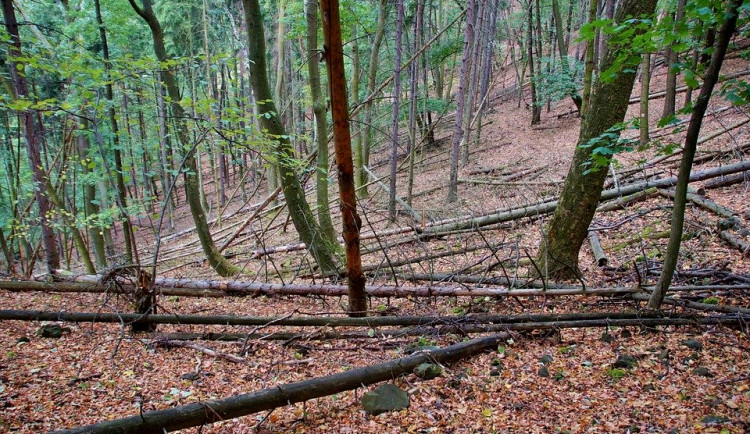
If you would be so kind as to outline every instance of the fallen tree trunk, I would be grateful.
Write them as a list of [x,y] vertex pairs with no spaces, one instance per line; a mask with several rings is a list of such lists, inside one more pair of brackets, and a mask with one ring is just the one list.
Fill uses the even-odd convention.
[[601,243],[595,231],[591,231],[588,233],[588,237],[591,248],[593,254],[598,267],[605,267],[608,263],[608,259],[601,245]]
[[450,363],[495,347],[510,336],[506,332],[475,339],[428,352],[424,352],[378,364],[293,383],[279,385],[252,393],[239,395],[223,399],[206,401],[168,409],[148,412],[124,418],[57,432],[58,434],[89,433],[128,433],[155,434],[208,424],[330,395],[384,381],[390,380],[411,372],[422,363]]
[[[659,312],[613,312],[591,313],[509,315],[475,314],[456,316],[392,316],[361,318],[341,317],[269,317],[222,315],[131,314],[122,313],[76,312],[25,310],[0,310],[0,320],[43,321],[110,323],[126,323],[200,325],[253,326],[320,327],[366,327],[370,328],[390,326],[423,326],[483,324],[505,324],[531,322],[538,323],[569,321],[583,321],[619,319],[663,318],[667,316]],[[694,316],[671,315],[670,318],[694,318]]]
[[[709,199],[690,192],[686,196],[687,199],[699,206],[729,220],[733,230],[738,230],[737,235],[730,229],[720,230],[719,234],[721,239],[731,246],[739,250],[744,255],[750,254],[750,244],[745,240],[745,236],[741,235],[746,230],[740,223],[738,216],[734,211],[719,204]],[[674,191],[670,190],[659,190],[659,193],[668,198],[674,198]],[[723,226],[719,224],[720,229]]]
[[[447,232],[480,227],[516,220],[521,218],[548,214],[554,211],[558,202],[554,200],[548,202],[506,210],[498,213],[458,221],[441,226],[430,226],[424,230],[422,234],[428,234],[434,232]],[[612,199],[617,197],[630,195],[652,187],[663,188],[674,186],[677,181],[677,177],[671,177],[662,179],[643,182],[602,191],[600,201]],[[733,164],[696,172],[690,175],[690,182],[701,181],[723,175],[746,171],[750,168],[750,161],[742,161]]]
[[704,184],[704,188],[709,189],[714,189],[732,185],[744,182],[750,180],[750,172],[741,172],[743,173],[738,173],[724,177],[719,178],[709,181]]
[[560,321],[525,322],[498,324],[448,324],[390,329],[382,329],[363,331],[348,331],[342,332],[328,331],[304,333],[282,332],[262,334],[258,333],[245,334],[239,333],[173,333],[158,335],[159,339],[182,340],[203,340],[233,342],[251,340],[292,341],[296,340],[309,341],[318,340],[383,339],[416,336],[444,336],[449,334],[460,335],[505,331],[528,332],[538,330],[547,330],[619,326],[650,327],[658,326],[713,325],[719,324],[744,326],[749,319],[750,315],[699,316],[693,315],[662,317],[606,318]]
[[[317,295],[340,296],[346,294],[346,287],[334,285],[289,285],[182,279],[168,279],[175,281],[166,287],[162,278],[157,278],[155,284],[156,295],[171,296],[202,297],[215,297],[265,295]],[[501,288],[482,288],[420,287],[370,286],[366,287],[369,296],[378,297],[441,296],[548,296],[571,295],[608,295],[637,292],[635,288],[612,287],[584,289],[580,286],[547,284],[548,291],[542,291],[543,285],[532,282],[525,286],[511,289]],[[0,289],[12,292],[34,292],[38,291],[68,293],[114,293],[132,294],[136,291],[131,283],[121,282],[120,286],[111,286],[98,283],[67,282],[51,283],[31,281],[0,281]],[[502,278],[465,275],[431,274],[399,275],[410,280],[439,281],[450,281],[470,283],[485,283],[504,284],[509,280]],[[703,286],[674,286],[669,290],[678,291],[745,290],[750,289],[750,285],[705,285]]]
[[[417,286],[411,287],[388,285],[370,285],[365,288],[368,295],[378,297],[396,297],[465,296],[528,296],[532,297],[543,296],[582,295],[604,295],[625,294],[641,291],[636,288],[615,287],[607,288],[592,288],[572,287],[552,288],[547,290],[535,288],[495,288],[491,287],[477,288],[434,286]],[[248,295],[308,295],[341,296],[349,293],[346,285],[320,284],[279,284],[235,281],[217,280],[203,280],[164,278],[156,278],[153,283],[156,291],[160,288],[189,288],[203,290],[213,290]],[[70,281],[88,283],[99,283],[102,276],[94,275],[79,275],[77,276],[60,276],[60,278]],[[124,286],[132,285],[128,279],[117,277],[117,282]]]
[[[731,79],[742,77],[746,75],[750,74],[750,70],[744,70],[722,76],[720,82],[722,82]],[[647,96],[649,100],[660,98],[666,96],[666,90],[651,93]],[[679,93],[684,92],[688,89],[688,86],[683,86],[675,88],[675,93]],[[629,100],[629,104],[633,104],[641,102],[641,98],[639,95],[638,97],[634,97]]]

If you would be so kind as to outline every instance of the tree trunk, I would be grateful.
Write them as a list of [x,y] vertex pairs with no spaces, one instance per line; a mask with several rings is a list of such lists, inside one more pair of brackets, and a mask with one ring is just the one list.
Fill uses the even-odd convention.
[[[675,114],[676,102],[676,93],[677,69],[680,67],[677,65],[679,53],[674,50],[675,44],[668,48],[668,70],[666,80],[665,98],[662,117],[667,117]],[[676,35],[678,31],[679,23],[683,18],[685,4],[685,0],[677,0],[677,13],[673,15],[674,19],[674,31]]]
[[328,132],[326,114],[326,102],[321,92],[320,76],[317,45],[318,27],[317,2],[313,0],[306,0],[305,4],[307,25],[307,60],[309,85],[311,90],[312,108],[315,119],[315,136],[317,143],[316,191],[318,220],[323,234],[332,245],[336,242],[336,232],[333,225],[329,208],[329,199],[328,168],[329,164],[328,139]]
[[[635,79],[635,72],[623,68],[610,83],[597,79],[591,98],[590,110],[584,118],[576,150],[563,189],[559,203],[548,226],[537,256],[537,267],[542,277],[549,277],[553,279],[567,279],[579,276],[578,257],[581,246],[587,235],[588,228],[597,206],[608,171],[603,167],[585,174],[581,167],[591,159],[593,147],[580,147],[593,138],[599,137],[613,126],[623,121]],[[636,17],[653,14],[656,0],[625,0],[615,19],[618,24],[627,17]],[[617,50],[606,47],[602,70],[610,68],[619,54]]]
[[[186,196],[201,245],[209,263],[219,275],[226,277],[236,274],[239,270],[223,257],[216,247],[206,221],[205,212],[200,202],[200,188],[196,174],[200,169],[196,163],[195,155],[196,151],[195,146],[190,147],[190,139],[186,123],[186,114],[180,103],[181,99],[177,82],[172,70],[168,68],[161,73],[161,78],[169,96],[173,115],[176,123],[178,140],[186,149],[186,154],[184,158],[184,167],[188,170],[184,175]],[[153,39],[155,55],[160,62],[167,62],[169,58],[165,49],[162,28],[152,9],[150,0],[142,0],[143,8],[138,7],[134,0],[129,0],[132,7],[150,27]]]
[[[416,126],[417,106],[419,71],[419,62],[415,60],[410,67],[410,85],[409,96],[410,100],[409,111],[409,157],[407,187],[407,204],[411,206],[412,201],[414,174],[414,166],[416,154],[417,141]],[[413,40],[413,51],[416,53],[422,40],[422,28],[424,5],[424,0],[417,0],[417,7],[414,25]]]
[[568,61],[568,49],[565,40],[565,34],[563,30],[563,26],[561,14],[559,6],[559,0],[552,0],[552,6],[556,32],[556,39],[561,62],[563,75],[567,76],[571,85],[568,89],[568,94],[576,106],[580,113],[582,99],[575,88],[573,78]]
[[257,101],[262,101],[258,108],[261,128],[271,137],[275,138],[274,149],[278,160],[277,164],[280,169],[281,184],[293,223],[301,239],[308,247],[313,257],[323,273],[334,273],[337,269],[333,247],[328,242],[314,219],[292,161],[294,151],[283,126],[271,94],[267,76],[265,43],[262,16],[258,0],[243,0],[244,12],[247,29],[250,82]]
[[[87,225],[88,234],[94,249],[97,265],[102,269],[107,267],[107,263],[105,245],[103,233],[105,229],[98,214],[100,213],[100,208],[96,196],[95,184],[91,181],[86,181],[83,187],[83,196],[85,215],[91,221]],[[89,154],[90,143],[88,137],[84,131],[87,129],[87,121],[83,119],[81,125],[81,131],[77,138],[78,158],[81,163],[81,168],[84,175],[90,174],[91,170],[89,166],[90,159]]]
[[678,179],[675,189],[675,194],[670,231],[670,237],[662,271],[655,289],[648,303],[648,309],[659,309],[672,279],[678,260],[684,221],[688,183],[702,123],[709,101],[715,85],[718,81],[719,75],[729,42],[736,26],[738,15],[738,9],[744,0],[730,0],[724,12],[725,21],[718,33],[715,47],[698,96],[694,105],[687,131]]
[[[369,166],[369,160],[373,137],[373,130],[372,126],[373,118],[373,101],[368,97],[365,103],[364,125],[362,155],[361,163],[357,168],[359,183],[358,193],[360,198],[364,198],[368,197],[367,184],[369,178],[361,166]],[[387,0],[380,0],[378,18],[378,22],[375,37],[370,55],[370,60],[368,68],[368,73],[367,94],[372,95],[376,87],[377,74],[379,59],[379,53],[382,43],[384,35],[387,15]]]
[[366,316],[367,302],[365,290],[365,280],[362,270],[360,251],[360,230],[362,223],[356,208],[356,194],[352,156],[348,103],[338,0],[322,0],[320,5],[324,32],[326,51],[326,62],[328,69],[335,149],[343,230],[343,237],[346,248],[346,255],[348,286],[348,311],[351,316]]
[[[531,98],[532,119],[530,124],[535,125],[540,123],[541,107],[538,100],[536,87],[537,79],[535,63],[533,52],[534,50],[533,23],[533,5],[532,0],[529,0],[527,22],[527,59],[529,70],[530,83],[529,83]],[[537,53],[538,57],[542,53]],[[518,85],[522,87],[522,83]]]
[[[41,158],[38,133],[34,122],[35,110],[27,109],[19,113],[19,122],[23,134],[29,162],[35,186],[34,193],[39,210],[42,234],[42,243],[44,247],[47,267],[50,272],[60,267],[60,255],[55,238],[54,232],[50,224],[51,212],[52,208],[49,200],[45,193],[50,185],[50,180],[45,172]],[[31,100],[24,71],[26,66],[18,59],[23,58],[18,26],[12,0],[2,0],[3,11],[6,31],[12,40],[8,50],[9,70],[13,85],[13,98]]]
[[[113,136],[113,147],[115,166],[115,173],[118,205],[123,214],[121,218],[122,222],[123,236],[125,244],[125,261],[129,264],[133,263],[134,243],[134,238],[127,209],[127,192],[124,181],[122,159],[119,140],[119,131],[114,103],[113,86],[109,80],[105,86],[106,98],[110,105],[108,111],[110,121],[110,125]],[[100,37],[102,44],[103,58],[106,72],[108,76],[111,64],[105,25],[102,18],[99,0],[95,0],[95,6]]]
[[[586,44],[586,50],[585,65],[583,89],[582,104],[580,112],[581,116],[585,118],[590,102],[591,87],[593,80],[593,75],[595,64],[595,38],[591,37]],[[598,0],[589,0],[590,2],[588,22],[591,23],[595,21],[598,7]]]
[[394,378],[411,372],[422,363],[440,363],[447,364],[495,347],[510,336],[507,332],[463,342],[447,347],[396,359],[375,365],[358,368],[322,377],[286,384],[281,384],[252,393],[235,396],[218,400],[211,400],[163,410],[147,412],[137,415],[58,432],[58,434],[91,433],[128,433],[155,434],[208,424],[334,394],[383,381],[390,381]]
[[651,65],[650,58],[650,53],[643,53],[643,58],[641,70],[641,89],[640,112],[640,123],[639,127],[640,133],[640,144],[643,148],[650,142],[649,134],[649,100],[648,96],[650,91],[650,69]]
[[401,68],[401,64],[404,14],[404,9],[403,0],[396,0],[397,13],[395,50],[393,80],[394,84],[393,97],[393,108],[391,138],[391,148],[389,164],[390,173],[389,184],[388,215],[391,222],[395,222],[396,216],[396,188],[398,161],[399,129],[399,108],[401,88],[400,72]]
[[475,0],[468,0],[466,22],[467,20],[467,27],[464,36],[463,56],[460,74],[459,89],[457,99],[457,107],[455,117],[455,124],[452,141],[452,150],[450,164],[450,175],[448,188],[447,203],[454,203],[458,198],[457,190],[458,180],[458,166],[460,155],[460,148],[463,136],[463,120],[466,91],[469,79],[468,72],[470,61],[472,42],[474,38],[475,4]]

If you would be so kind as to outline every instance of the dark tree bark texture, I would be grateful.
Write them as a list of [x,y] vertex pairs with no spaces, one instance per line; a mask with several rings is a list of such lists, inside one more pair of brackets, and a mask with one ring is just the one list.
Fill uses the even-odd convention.
[[[584,164],[591,159],[593,147],[579,147],[591,139],[599,136],[616,124],[623,121],[628,105],[635,78],[635,72],[631,70],[621,70],[611,82],[596,81],[591,97],[590,111],[585,112],[577,147],[570,167],[559,203],[547,228],[538,253],[536,262],[539,275],[553,279],[570,279],[579,275],[578,260],[579,251],[588,233],[588,228],[596,209],[607,174],[606,167],[584,174]],[[625,0],[614,20],[619,23],[628,17],[636,17],[653,14],[657,0]],[[619,53],[607,44],[601,70],[606,70],[613,65]]]

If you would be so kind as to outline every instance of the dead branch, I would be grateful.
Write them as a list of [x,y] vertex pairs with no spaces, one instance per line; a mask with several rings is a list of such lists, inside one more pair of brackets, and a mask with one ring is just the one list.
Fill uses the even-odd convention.
[[210,400],[169,409],[149,412],[88,426],[59,431],[58,434],[89,433],[128,433],[157,434],[212,423],[330,395],[395,378],[411,372],[419,365],[426,362],[447,364],[495,347],[510,336],[506,333],[499,333],[491,336],[479,338],[431,351],[424,352],[378,364],[293,383],[279,385],[248,394],[244,394],[218,400]]

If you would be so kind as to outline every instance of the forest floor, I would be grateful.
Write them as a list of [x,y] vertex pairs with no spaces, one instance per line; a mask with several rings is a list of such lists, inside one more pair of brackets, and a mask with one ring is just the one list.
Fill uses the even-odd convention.
[[[408,392],[412,403],[406,410],[369,417],[358,402],[365,388],[203,427],[199,432],[329,433],[390,432],[742,432],[750,430],[750,342],[745,332],[725,327],[680,326],[655,329],[628,327],[565,329],[549,333],[517,334],[496,350],[446,366],[442,376],[425,382],[408,375],[394,381]],[[41,432],[248,392],[403,357],[410,343],[449,345],[464,338],[435,328],[434,334],[421,337],[397,337],[350,340],[203,342],[198,343],[224,354],[246,353],[241,363],[186,348],[163,349],[152,344],[158,336],[131,333],[125,326],[105,324],[64,324],[69,329],[58,339],[38,337],[39,322],[0,321],[0,431]],[[383,192],[371,185],[372,198],[361,203],[365,232],[381,236],[363,241],[363,263],[373,267],[368,283],[394,284],[393,267],[402,286],[404,273],[452,273],[491,277],[524,276],[528,271],[527,256],[534,257],[547,216],[536,216],[458,234],[415,240],[409,234],[385,235],[396,228],[419,227],[440,219],[485,214],[507,208],[534,204],[559,194],[576,144],[580,119],[569,113],[574,105],[565,100],[542,112],[542,123],[532,128],[525,104],[518,105],[513,92],[493,99],[479,144],[471,149],[470,164],[461,168],[458,204],[445,205],[451,122],[438,128],[436,145],[424,150],[416,168],[413,208],[424,216],[421,223],[402,211],[395,225],[387,223]],[[671,200],[657,195],[623,209],[597,214],[592,222],[610,259],[606,267],[597,267],[587,242],[580,261],[587,287],[622,286],[652,283],[658,278],[671,212]],[[452,297],[371,299],[371,311],[402,315],[460,315],[479,312],[503,314],[624,311],[639,308],[637,302],[621,298],[573,297],[526,298]],[[717,236],[717,216],[691,205],[686,216],[686,236],[675,282],[682,284],[750,284],[750,261]],[[227,251],[233,262],[245,268],[237,280],[294,283],[309,283],[309,259],[303,250],[253,258],[252,251],[297,242],[292,225],[283,231],[287,214],[264,213]],[[162,297],[158,306],[161,313],[263,315],[343,315],[343,297],[262,296],[214,298]],[[202,259],[183,196],[175,215],[175,235],[163,241],[158,261],[160,276],[212,279],[217,277]],[[86,294],[2,293],[0,299],[6,308],[91,312],[129,312],[131,308],[127,298]],[[678,156],[628,174],[628,170],[656,155],[652,149],[620,155],[614,172],[620,185],[642,176],[676,176]],[[706,197],[734,211],[746,227],[750,227],[749,181],[706,191]],[[702,137],[749,118],[750,113],[716,97],[711,102]],[[698,152],[729,151],[750,143],[750,123],[702,143]],[[679,294],[685,298],[749,307],[748,290],[718,290]],[[235,198],[214,230],[218,244],[248,216],[250,207]],[[154,249],[152,223],[145,214],[137,233],[141,261],[149,265]],[[685,132],[656,127],[663,99],[651,100],[652,134],[679,144]],[[248,332],[247,327],[160,325],[157,332]],[[748,146],[696,166],[695,171],[748,158]],[[612,367],[619,355],[633,355],[637,363],[627,370]],[[383,148],[373,156],[373,168],[382,177],[387,153]],[[652,93],[663,89],[665,68],[653,74]],[[746,61],[727,60],[725,73],[746,69]],[[496,83],[495,96],[514,84],[509,70],[507,84]],[[250,203],[260,202],[268,193],[264,185]],[[400,174],[398,191],[406,191],[405,169]],[[425,258],[399,267],[392,264],[419,256]],[[628,116],[638,115],[638,104],[631,104]],[[262,332],[284,331],[283,327],[267,326]],[[426,258],[439,252],[454,252],[441,258]],[[508,259],[502,267],[494,258]]]

